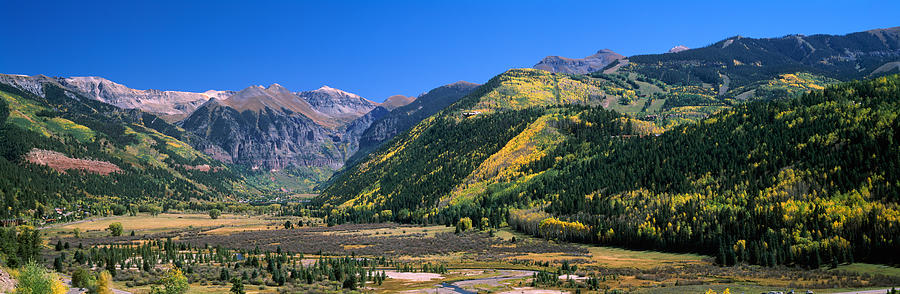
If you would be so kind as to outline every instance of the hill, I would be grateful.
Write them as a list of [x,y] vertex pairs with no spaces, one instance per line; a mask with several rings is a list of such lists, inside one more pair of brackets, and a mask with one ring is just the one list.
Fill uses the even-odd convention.
[[[897,187],[900,183],[899,152],[900,75],[842,84],[793,98],[740,104],[694,123],[677,126],[657,136],[649,133],[645,124],[618,113],[581,103],[571,104],[537,104],[521,108],[506,108],[472,116],[464,114],[474,106],[495,100],[492,95],[510,78],[500,75],[445,110],[414,127],[345,172],[323,191],[320,200],[334,208],[328,222],[372,221],[381,210],[392,210],[398,221],[452,224],[464,216],[476,220],[476,226],[497,226],[507,223],[527,233],[555,239],[677,251],[692,251],[716,255],[721,263],[792,264],[811,266],[860,260],[889,264],[897,260],[884,257],[900,248],[900,213]],[[522,93],[506,93],[507,98],[534,92],[529,87]]]

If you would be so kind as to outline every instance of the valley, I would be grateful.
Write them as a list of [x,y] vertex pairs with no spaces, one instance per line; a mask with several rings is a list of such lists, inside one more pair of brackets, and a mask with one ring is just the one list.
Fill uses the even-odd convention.
[[36,293],[65,293],[62,278],[69,280],[72,293],[301,293],[725,293],[885,291],[900,284],[900,72],[900,26],[839,35],[790,35],[772,38],[731,37],[694,49],[679,45],[666,53],[625,56],[606,48],[584,58],[548,56],[530,68],[508,68],[481,84],[460,81],[437,87],[416,96],[392,95],[378,102],[329,86],[299,92],[277,84],[201,92],[134,89],[101,77],[59,77],[0,74],[0,272],[0,293],[24,290],[32,280],[46,281]]

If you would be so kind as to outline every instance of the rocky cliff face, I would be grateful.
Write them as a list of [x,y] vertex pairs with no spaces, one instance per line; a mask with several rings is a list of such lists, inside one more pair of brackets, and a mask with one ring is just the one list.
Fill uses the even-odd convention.
[[320,125],[301,113],[288,110],[265,107],[256,110],[246,109],[241,111],[221,101],[213,99],[198,108],[179,124],[186,130],[207,139],[203,144],[195,147],[217,159],[227,162],[245,165],[255,169],[273,170],[293,166],[304,166],[327,167],[335,169],[340,168],[349,155],[340,132]]
[[598,50],[596,54],[580,59],[574,59],[557,56],[550,56],[546,57],[533,67],[539,69],[557,73],[580,74],[586,74],[602,70],[603,68],[617,60],[625,59],[625,57],[608,49]]

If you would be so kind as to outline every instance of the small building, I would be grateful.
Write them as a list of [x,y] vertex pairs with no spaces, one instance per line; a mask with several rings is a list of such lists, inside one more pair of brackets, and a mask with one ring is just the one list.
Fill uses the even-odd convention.
[[16,226],[25,224],[25,223],[24,219],[18,218],[14,218],[16,219],[4,219],[0,220],[0,225],[2,225],[2,227],[14,227]]

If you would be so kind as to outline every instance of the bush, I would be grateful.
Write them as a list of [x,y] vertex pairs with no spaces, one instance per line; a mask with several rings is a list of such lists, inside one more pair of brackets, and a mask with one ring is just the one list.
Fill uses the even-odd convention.
[[108,229],[110,232],[112,236],[121,236],[124,230],[122,224],[118,222],[116,222],[109,225]]
[[127,211],[128,208],[126,206],[119,204],[114,204],[111,206],[111,210],[112,210],[114,215],[124,215]]
[[379,217],[381,221],[388,222],[393,220],[393,214],[391,210],[384,210],[379,213]]
[[50,273],[42,266],[32,261],[27,264],[19,273],[17,286],[14,293],[21,294],[46,294],[44,293],[61,294],[66,293],[68,289],[61,281],[56,274]]
[[143,204],[138,207],[138,211],[141,212],[146,212],[154,216],[158,215],[162,210],[163,209],[158,206],[150,204]]
[[464,217],[458,220],[456,227],[456,231],[457,233],[466,231],[472,228],[472,220],[468,217]]
[[109,271],[104,271],[99,274],[99,276],[97,280],[96,293],[101,294],[113,294],[112,287],[112,277]]
[[208,212],[208,213],[211,219],[218,219],[221,215],[221,211],[218,209],[213,209]]
[[182,294],[187,292],[189,286],[187,278],[183,275],[182,271],[176,268],[166,272],[160,281],[163,287],[162,291],[161,289],[154,287],[151,291],[151,293],[156,294]]
[[232,282],[232,286],[230,290],[232,293],[239,294],[245,294],[245,292],[242,279],[238,278],[233,278],[231,282]]

